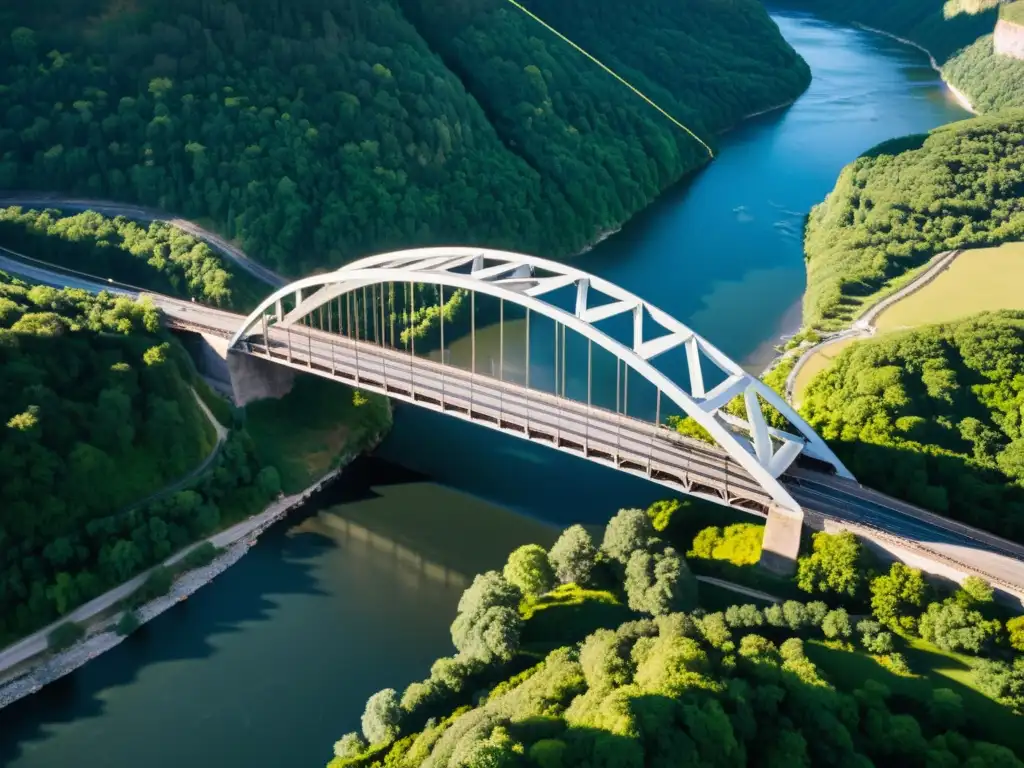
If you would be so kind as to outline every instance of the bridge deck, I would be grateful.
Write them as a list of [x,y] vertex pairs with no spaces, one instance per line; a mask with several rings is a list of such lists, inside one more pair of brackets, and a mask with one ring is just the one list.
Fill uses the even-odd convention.
[[773,500],[739,464],[711,445],[686,438],[670,429],[508,382],[382,347],[299,326],[289,329],[269,328],[269,349],[260,335],[249,339],[248,353],[272,359],[276,362],[461,417],[639,475],[683,492],[765,516]]

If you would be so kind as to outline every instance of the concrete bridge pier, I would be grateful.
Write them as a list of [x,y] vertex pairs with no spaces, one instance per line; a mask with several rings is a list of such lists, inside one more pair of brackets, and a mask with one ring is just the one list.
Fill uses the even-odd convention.
[[795,573],[799,554],[803,521],[803,512],[790,510],[772,503],[764,532],[759,566],[771,573],[782,576],[790,576]]
[[227,367],[229,371],[235,405],[241,407],[258,400],[283,397],[291,391],[294,383],[295,373],[291,368],[274,363],[268,360],[229,350],[227,354]]
[[234,404],[239,407],[260,399],[283,397],[291,391],[295,374],[291,368],[256,357],[230,350],[228,338],[202,333],[199,360],[200,369],[206,377],[222,385],[218,388],[230,391]]

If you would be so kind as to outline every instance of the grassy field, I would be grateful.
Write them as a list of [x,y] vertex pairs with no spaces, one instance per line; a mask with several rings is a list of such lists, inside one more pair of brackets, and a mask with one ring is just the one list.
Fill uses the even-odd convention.
[[1010,243],[999,247],[966,251],[952,262],[951,266],[925,287],[900,301],[881,313],[876,322],[877,329],[881,332],[960,319],[986,310],[1005,309],[1024,309],[1024,243]]
[[[955,259],[949,267],[925,287],[896,303],[881,313],[874,324],[880,333],[959,319],[988,310],[1009,309],[1024,310],[1024,243],[1009,243],[998,247],[968,250]],[[794,386],[794,401],[798,406],[803,392],[817,374],[827,369],[838,355],[856,341],[847,339],[826,347],[809,358],[797,377]]]
[[386,426],[390,419],[384,399],[373,397],[363,405],[355,405],[352,389],[346,386],[310,375],[298,374],[291,394],[279,400],[269,399],[250,404],[246,409],[246,428],[256,444],[257,453],[262,464],[275,466],[280,474],[282,489],[288,494],[297,492],[307,487],[333,468],[344,453],[359,448],[369,433],[378,431]]
[[919,638],[908,642],[897,637],[897,649],[904,654],[915,677],[902,677],[894,674],[865,653],[835,650],[816,640],[807,641],[805,648],[808,656],[840,689],[849,690],[862,686],[865,680],[872,679],[885,685],[895,694],[928,697],[933,688],[949,688],[962,697],[965,713],[972,728],[979,736],[995,743],[1004,743],[1020,755],[1024,755],[1024,731],[1021,727],[1022,720],[1008,708],[988,698],[974,687],[969,657],[943,651]]

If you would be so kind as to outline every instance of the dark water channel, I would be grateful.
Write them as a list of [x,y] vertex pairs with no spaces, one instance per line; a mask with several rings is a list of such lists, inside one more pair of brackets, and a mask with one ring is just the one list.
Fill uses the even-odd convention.
[[[154,621],[116,649],[51,687],[0,713],[0,765],[28,768],[76,766],[123,768],[322,765],[336,737],[356,727],[366,696],[385,686],[399,687],[426,675],[430,661],[451,651],[448,628],[459,595],[474,573],[500,564],[510,550],[525,542],[551,542],[557,528],[574,521],[600,522],[621,506],[641,506],[666,494],[652,485],[504,435],[407,406],[397,411],[395,429],[373,460],[362,460],[305,512],[268,533],[250,553],[211,585]],[[878,36],[804,16],[779,13],[775,20],[815,72],[811,89],[790,109],[755,118],[724,138],[718,160],[580,260],[585,268],[618,283],[692,326],[730,355],[756,369],[764,365],[772,340],[796,325],[804,278],[801,248],[802,217],[831,187],[840,168],[878,141],[966,117],[919,52]],[[477,356],[493,353],[494,335],[478,334]],[[553,359],[553,339],[535,341],[538,358]],[[465,342],[454,343],[452,357],[465,356]],[[606,396],[615,379],[599,384]],[[636,389],[638,408],[646,396]]]

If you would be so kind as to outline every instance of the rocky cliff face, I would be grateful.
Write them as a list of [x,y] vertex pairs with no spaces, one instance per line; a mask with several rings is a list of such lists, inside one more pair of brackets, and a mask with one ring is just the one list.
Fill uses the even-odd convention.
[[994,36],[994,47],[997,54],[1024,60],[1024,27],[1001,18],[996,25]]

